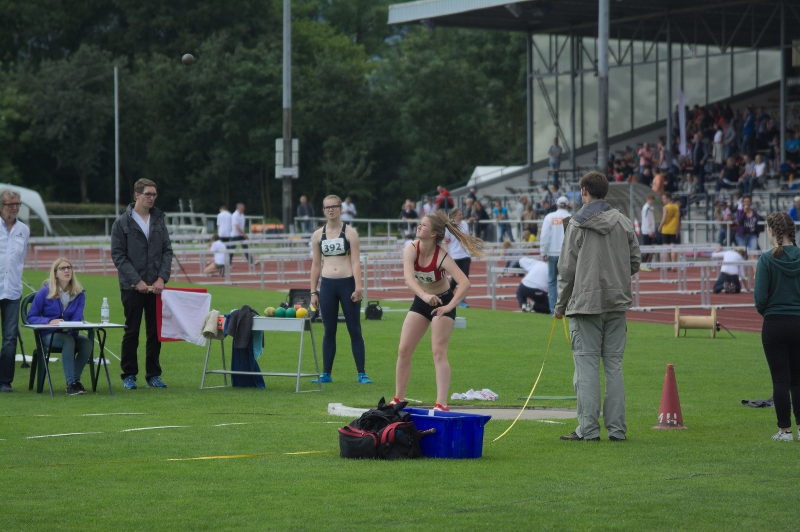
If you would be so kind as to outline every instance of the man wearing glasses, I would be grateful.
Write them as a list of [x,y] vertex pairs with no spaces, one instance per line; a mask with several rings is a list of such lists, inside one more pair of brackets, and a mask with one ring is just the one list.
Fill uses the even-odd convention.
[[156,182],[142,178],[134,183],[134,200],[112,225],[111,249],[112,259],[117,268],[125,319],[125,328],[121,350],[121,366],[124,389],[137,389],[136,378],[138,371],[137,353],[142,316],[144,312],[146,332],[146,382],[149,387],[165,389],[166,385],[160,378],[162,373],[159,361],[161,344],[158,338],[156,319],[156,296],[162,292],[169,279],[173,254],[163,212],[154,206],[157,195]]
[[21,202],[20,195],[14,191],[6,189],[0,191],[2,227],[0,231],[0,315],[2,322],[2,349],[0,353],[0,392],[13,392],[11,384],[14,377],[16,344],[17,342],[20,298],[22,293],[22,275],[30,231],[26,225],[17,219]]

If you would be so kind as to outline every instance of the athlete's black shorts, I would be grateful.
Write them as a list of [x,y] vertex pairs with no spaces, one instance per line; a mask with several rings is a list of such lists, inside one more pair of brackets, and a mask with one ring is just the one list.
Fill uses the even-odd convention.
[[[439,306],[445,306],[451,302],[454,295],[451,289],[437,295],[441,299],[442,305],[432,306],[425,302],[416,295],[410,308],[410,312],[415,312],[427,318],[429,321],[433,319],[432,311]],[[454,307],[450,312],[440,315],[442,316],[446,316],[454,320],[456,316],[456,310]]]

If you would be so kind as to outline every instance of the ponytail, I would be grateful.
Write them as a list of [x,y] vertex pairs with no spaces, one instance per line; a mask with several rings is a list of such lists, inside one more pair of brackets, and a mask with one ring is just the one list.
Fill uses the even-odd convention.
[[776,212],[771,214],[767,218],[767,224],[776,242],[776,246],[772,253],[772,257],[778,257],[784,252],[783,247],[784,241],[788,239],[795,246],[795,227],[794,222],[786,212]]
[[438,245],[444,237],[444,230],[447,229],[471,255],[479,257],[484,256],[483,249],[485,243],[481,239],[465,233],[442,211],[437,210],[427,216],[432,222],[433,232],[437,233],[436,241]]

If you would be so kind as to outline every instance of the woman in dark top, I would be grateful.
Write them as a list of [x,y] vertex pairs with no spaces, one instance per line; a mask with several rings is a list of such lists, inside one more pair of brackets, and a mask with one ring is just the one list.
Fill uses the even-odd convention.
[[[791,415],[793,410],[796,424],[800,427],[800,343],[797,339],[797,332],[800,328],[800,252],[795,243],[795,225],[786,212],[777,212],[767,216],[767,227],[775,248],[761,255],[757,267],[754,295],[756,309],[764,318],[762,329],[762,342],[773,383],[773,396],[779,431],[771,439],[779,441],[793,441]],[[798,428],[798,439],[800,439],[800,428]]]
[[760,232],[759,222],[762,220],[755,209],[751,207],[752,199],[747,195],[742,197],[742,208],[736,211],[734,218],[736,223],[735,239],[737,246],[745,248],[750,251],[759,249],[758,244],[758,236]]

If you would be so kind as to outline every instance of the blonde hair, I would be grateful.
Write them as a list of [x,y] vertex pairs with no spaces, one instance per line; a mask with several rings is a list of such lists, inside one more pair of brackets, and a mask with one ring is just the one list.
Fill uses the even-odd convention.
[[436,234],[435,242],[438,246],[442,242],[446,228],[452,234],[471,255],[481,257],[485,255],[482,250],[485,244],[481,239],[465,233],[455,224],[452,221],[444,212],[438,210],[425,216],[429,221],[431,225],[431,231]]
[[[59,257],[52,263],[49,274],[49,278],[46,282],[49,284],[48,299],[54,299],[61,296],[62,291],[60,285],[56,277],[56,273],[58,268],[63,262],[73,266],[71,262],[64,257]],[[66,292],[70,294],[70,296],[76,296],[84,290],[77,278],[73,268],[73,274],[67,286]]]
[[333,199],[337,200],[341,206],[342,200],[339,196],[334,194],[330,194],[330,195],[325,196],[322,201],[324,207],[324,203],[326,200]]
[[795,242],[795,227],[794,222],[787,212],[776,212],[769,215],[766,221],[769,228],[776,241],[776,246],[772,253],[772,257],[776,257],[783,253],[783,242],[786,237],[794,244]]

